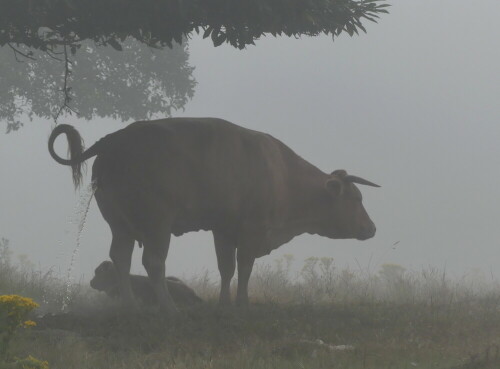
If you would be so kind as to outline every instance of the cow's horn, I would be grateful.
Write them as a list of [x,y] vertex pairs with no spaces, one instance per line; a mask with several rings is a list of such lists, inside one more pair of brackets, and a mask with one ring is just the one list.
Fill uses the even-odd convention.
[[375,187],[381,187],[381,186],[359,177],[351,175],[346,175],[343,179],[344,181],[354,183],[370,186]]

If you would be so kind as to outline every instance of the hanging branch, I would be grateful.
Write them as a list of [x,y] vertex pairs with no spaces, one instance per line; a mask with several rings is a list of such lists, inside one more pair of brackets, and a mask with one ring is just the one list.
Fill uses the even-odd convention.
[[[159,50],[152,53],[148,46],[130,37],[123,42],[123,51],[118,51],[111,47],[99,46],[90,40],[81,44],[81,48],[72,45],[73,39],[69,34],[67,49],[69,61],[67,68],[72,74],[66,72],[63,46],[50,48],[50,54],[61,60],[53,59],[46,51],[32,49],[22,44],[14,46],[24,53],[32,51],[36,62],[17,55],[23,63],[16,62],[13,51],[7,46],[0,49],[0,58],[5,61],[0,69],[0,80],[2,84],[0,104],[0,136],[5,130],[14,131],[36,118],[52,121],[65,101],[77,114],[78,118],[89,120],[99,117],[116,119],[124,121],[149,119],[159,116],[170,116],[175,111],[182,110],[195,93],[196,81],[193,75],[193,68],[190,64],[187,44],[170,50]],[[69,113],[63,108],[57,120],[61,123]],[[65,89],[71,100],[65,99]],[[66,74],[66,89],[63,87]],[[76,53],[72,54],[72,48],[76,49]]]
[[[66,110],[72,113],[78,114],[78,112],[69,105],[72,99],[71,94],[71,87],[68,86],[68,81],[71,74],[72,73],[71,68],[72,62],[69,58],[68,51],[68,46],[67,41],[65,41],[62,52],[58,52],[54,51],[54,46],[49,49],[44,50],[45,54],[46,54],[51,58],[58,61],[63,62],[65,67],[63,87],[60,91],[64,93],[63,102],[58,111],[53,117],[57,125],[57,120],[63,111]],[[33,51],[24,52],[15,47],[10,43],[6,43],[12,50],[14,54],[16,61],[21,63],[25,62],[18,57],[19,56],[34,61],[38,61],[33,55]],[[70,46],[72,49],[72,54],[75,54],[74,50],[78,47],[72,44]],[[55,55],[63,55],[65,60],[59,58]]]
[[73,113],[79,114],[69,105],[72,99],[71,94],[71,87],[68,86],[68,81],[70,74],[71,76],[71,71],[70,67],[72,63],[69,59],[67,50],[67,46],[68,45],[64,44],[63,52],[64,56],[65,71],[64,76],[64,84],[61,90],[64,94],[63,104],[60,107],[57,113],[53,118],[57,125],[57,120],[62,112],[65,108],[70,114]]

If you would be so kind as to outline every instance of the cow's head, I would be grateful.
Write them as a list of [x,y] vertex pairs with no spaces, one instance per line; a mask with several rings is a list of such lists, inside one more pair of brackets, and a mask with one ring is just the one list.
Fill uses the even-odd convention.
[[91,287],[96,290],[101,291],[109,292],[117,289],[118,284],[118,280],[117,275],[114,264],[110,261],[103,261],[95,270],[95,275],[90,282]]
[[324,184],[327,192],[327,198],[324,205],[326,213],[323,222],[322,228],[319,234],[332,238],[338,239],[345,238],[354,238],[360,240],[365,240],[375,236],[376,228],[362,204],[362,196],[360,191],[353,183],[377,187],[381,187],[360,177],[350,175],[344,170],[336,170],[330,176]]

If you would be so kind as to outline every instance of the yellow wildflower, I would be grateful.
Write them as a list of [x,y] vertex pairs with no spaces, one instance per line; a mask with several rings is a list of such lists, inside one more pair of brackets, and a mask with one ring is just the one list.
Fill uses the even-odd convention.
[[23,369],[49,369],[49,366],[47,361],[43,361],[35,358],[33,356],[29,355],[27,358],[23,359],[17,361],[17,367],[21,367]]
[[28,321],[25,325],[25,319],[29,313],[39,305],[32,300],[32,299],[16,295],[0,295],[0,326],[10,335],[12,335],[16,328],[22,326],[31,326],[35,325],[34,322]]
[[29,320],[24,322],[24,327],[32,327],[36,326],[36,322],[32,321],[33,320]]
[[30,298],[28,298],[16,295],[0,295],[0,306],[4,306],[11,309],[21,309],[30,311],[39,306],[39,305]]

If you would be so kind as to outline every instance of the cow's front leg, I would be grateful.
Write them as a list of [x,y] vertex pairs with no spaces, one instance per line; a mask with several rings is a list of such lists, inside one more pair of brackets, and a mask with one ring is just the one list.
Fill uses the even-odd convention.
[[248,306],[248,284],[249,280],[252,270],[255,259],[254,255],[249,248],[239,246],[237,254],[238,272],[238,282],[236,302],[237,306]]
[[131,259],[134,246],[135,240],[127,234],[116,229],[111,229],[112,233],[112,241],[110,249],[110,257],[114,265],[117,274],[119,290],[119,294],[125,307],[133,309],[136,309],[137,305],[132,290],[130,280],[130,275]]
[[228,305],[231,303],[230,288],[231,280],[234,275],[236,262],[235,258],[236,252],[236,241],[223,232],[215,231],[213,233],[219,271],[221,278],[221,285],[219,301],[219,305]]
[[144,240],[144,248],[142,262],[147,272],[160,305],[160,309],[168,315],[170,316],[175,315],[178,311],[169,292],[167,284],[165,281],[165,263],[168,252],[170,239],[170,231],[164,231],[146,236]]

